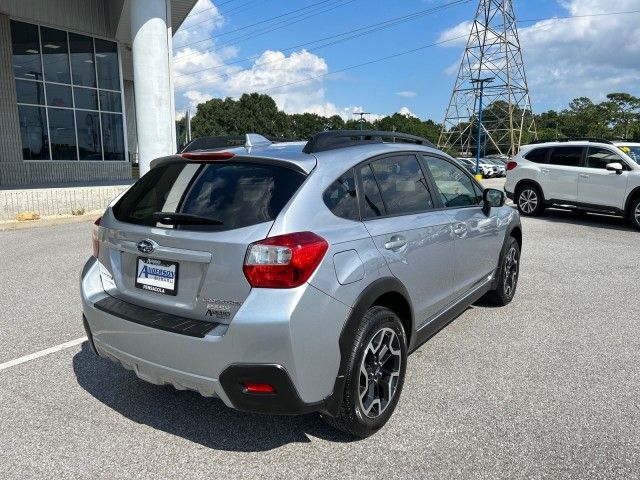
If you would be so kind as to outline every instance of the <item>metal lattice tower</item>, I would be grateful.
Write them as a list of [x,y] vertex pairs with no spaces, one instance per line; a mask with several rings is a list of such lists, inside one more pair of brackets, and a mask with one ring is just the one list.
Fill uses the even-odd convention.
[[493,82],[483,87],[484,110],[482,124],[481,148],[488,153],[499,153],[511,156],[516,154],[523,140],[523,133],[528,132],[526,140],[535,139],[537,135],[530,100],[512,0],[480,0],[453,91],[445,116],[438,146],[458,154],[467,155],[476,150],[479,100],[480,92],[477,79],[494,77]]

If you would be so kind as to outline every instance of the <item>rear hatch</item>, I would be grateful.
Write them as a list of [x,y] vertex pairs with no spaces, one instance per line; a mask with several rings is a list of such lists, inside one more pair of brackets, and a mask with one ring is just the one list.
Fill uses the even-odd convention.
[[274,162],[262,163],[258,158],[219,162],[188,162],[178,160],[157,166],[133,185],[102,218],[99,256],[102,280],[107,293],[130,303],[190,318],[229,323],[250,292],[250,287],[243,273],[243,264],[248,245],[267,236],[274,220],[304,181],[305,174]]

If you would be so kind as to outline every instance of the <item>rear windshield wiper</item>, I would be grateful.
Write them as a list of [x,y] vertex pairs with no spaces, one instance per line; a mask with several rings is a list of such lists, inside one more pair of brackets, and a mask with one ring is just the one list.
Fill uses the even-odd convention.
[[155,221],[162,224],[173,225],[195,225],[200,224],[217,225],[221,225],[224,223],[217,219],[202,216],[183,213],[171,212],[155,212],[151,215]]

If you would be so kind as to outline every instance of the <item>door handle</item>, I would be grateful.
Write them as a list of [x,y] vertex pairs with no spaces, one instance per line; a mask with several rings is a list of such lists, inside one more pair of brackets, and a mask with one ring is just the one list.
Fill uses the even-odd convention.
[[454,225],[453,230],[454,234],[460,237],[464,236],[467,232],[467,225],[464,223],[458,223]]
[[388,250],[397,250],[405,246],[406,246],[407,242],[405,238],[401,236],[399,236],[393,235],[390,240],[384,244],[384,248]]
[[582,173],[578,175],[581,177],[579,178],[589,178],[590,176],[588,174]]

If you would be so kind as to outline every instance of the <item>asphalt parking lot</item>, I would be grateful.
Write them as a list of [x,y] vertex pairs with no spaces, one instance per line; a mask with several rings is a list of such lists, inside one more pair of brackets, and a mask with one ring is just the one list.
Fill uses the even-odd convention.
[[[524,243],[519,288],[514,302],[505,308],[473,306],[410,357],[405,387],[397,410],[385,429],[368,439],[356,441],[330,430],[317,416],[281,417],[250,415],[229,410],[218,400],[145,383],[112,362],[95,357],[84,343],[0,370],[0,478],[332,478],[336,477],[411,478],[640,478],[640,305],[638,301],[640,235],[615,218],[557,211],[541,218],[523,219]],[[82,337],[77,276],[91,249],[90,222],[0,232],[0,364]]]

